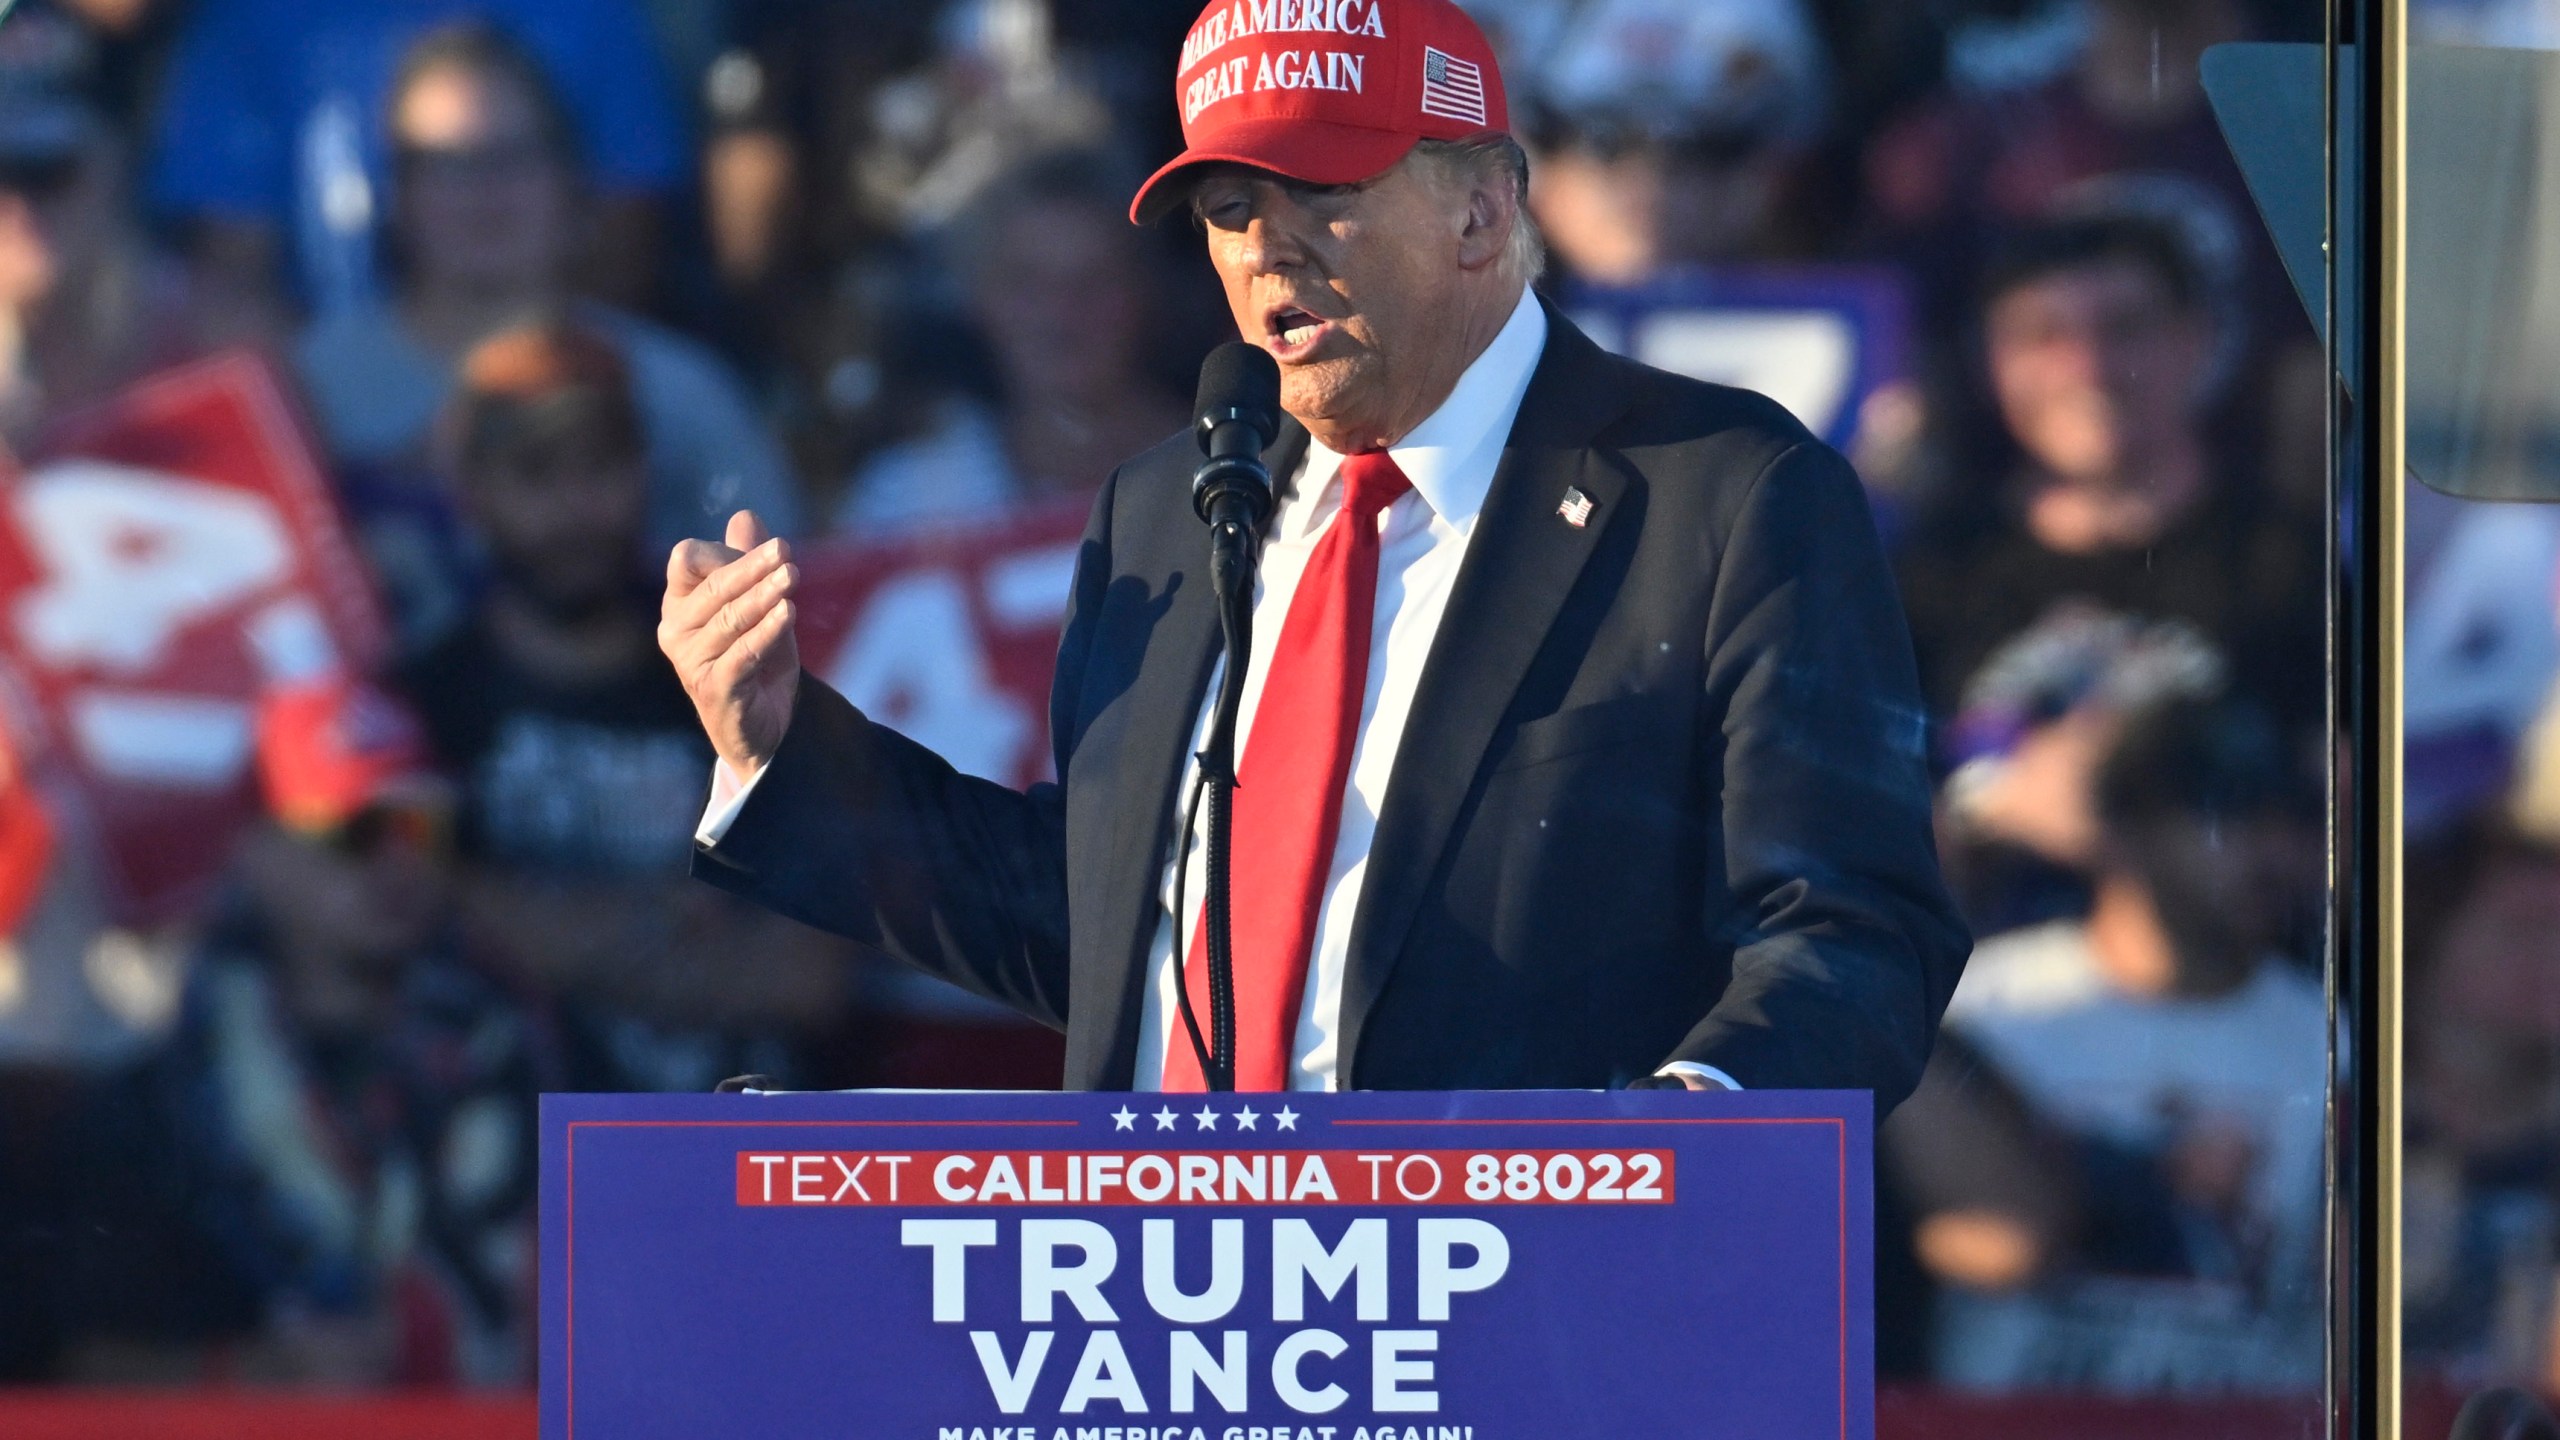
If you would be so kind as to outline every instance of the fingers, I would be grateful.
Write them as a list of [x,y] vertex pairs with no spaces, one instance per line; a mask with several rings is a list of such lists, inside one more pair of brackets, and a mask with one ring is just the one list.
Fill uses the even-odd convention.
[[740,558],[741,552],[726,545],[689,538],[677,544],[670,552],[667,573],[667,596],[670,601],[681,599],[689,595],[708,577],[724,566]]
[[785,602],[795,587],[799,574],[798,567],[785,563],[767,573],[758,581],[733,598],[720,604],[701,624],[700,631],[704,638],[721,649],[733,645],[766,619],[772,610]]
[[773,603],[747,631],[739,636],[713,664],[712,677],[715,689],[724,693],[736,690],[784,650],[791,640],[796,607],[787,598]]
[[[748,595],[786,568],[796,577],[797,568],[790,565],[787,542],[772,539],[717,568],[685,595],[670,595],[664,618],[679,630],[688,631],[711,625],[721,610]],[[729,634],[739,633],[754,619],[750,616],[730,628]]]
[[[668,599],[677,601],[691,594],[709,577],[774,539],[754,512],[742,509],[731,516],[726,528],[726,544],[690,538],[677,544],[670,553],[667,576]],[[741,584],[754,583],[752,578]]]
[[[762,565],[771,561],[767,546],[720,570],[689,598],[671,602],[659,628],[659,644],[683,677],[706,675],[717,681],[722,660],[744,638],[768,621],[777,607],[785,607],[799,579],[799,568],[786,562],[766,571]],[[754,577],[761,569],[763,575],[739,593],[720,599],[743,579]]]

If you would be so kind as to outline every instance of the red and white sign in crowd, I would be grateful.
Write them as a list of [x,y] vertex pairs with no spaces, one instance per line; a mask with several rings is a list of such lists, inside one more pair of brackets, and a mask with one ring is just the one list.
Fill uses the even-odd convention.
[[[17,758],[14,806],[84,804],[101,847],[115,909],[128,921],[162,919],[195,901],[222,864],[235,832],[257,807],[253,768],[260,703],[293,691],[337,684],[380,663],[386,643],[385,619],[308,440],[269,367],[247,354],[228,354],[156,376],[52,429],[31,458],[12,464],[0,513],[0,653],[13,703],[6,739]],[[9,892],[31,902],[48,855],[10,854]]]

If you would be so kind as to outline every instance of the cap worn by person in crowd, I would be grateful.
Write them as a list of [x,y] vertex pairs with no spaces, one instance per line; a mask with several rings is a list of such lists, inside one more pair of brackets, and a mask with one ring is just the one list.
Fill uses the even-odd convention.
[[1550,39],[1539,62],[1519,77],[1525,108],[1546,127],[1584,134],[1597,131],[1662,142],[1706,139],[1805,140],[1819,127],[1823,88],[1821,50],[1809,20],[1794,0],[1599,0],[1577,11]]
[[572,323],[534,322],[503,331],[477,344],[461,361],[456,392],[442,420],[439,447],[453,466],[474,467],[497,455],[541,449],[573,436],[601,442],[636,459],[646,447],[645,429],[628,366],[611,338]]
[[289,829],[314,838],[337,836],[367,814],[389,809],[438,813],[450,804],[447,788],[431,767],[423,727],[404,705],[372,684],[333,673],[273,689],[259,702],[256,732],[258,771],[268,811]]
[[1219,0],[1203,12],[1183,43],[1175,84],[1186,149],[1142,185],[1130,208],[1133,222],[1149,224],[1184,199],[1200,167],[1221,163],[1247,166],[1310,185],[1345,185],[1369,180],[1395,166],[1422,140],[1466,140],[1510,131],[1502,77],[1485,34],[1452,0]]

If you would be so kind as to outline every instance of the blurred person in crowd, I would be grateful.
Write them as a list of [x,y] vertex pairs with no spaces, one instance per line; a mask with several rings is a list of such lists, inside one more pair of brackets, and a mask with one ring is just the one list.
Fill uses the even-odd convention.
[[882,92],[934,67],[945,32],[941,0],[734,0],[726,12],[722,47],[701,78],[701,101],[707,132],[701,170],[703,217],[712,270],[725,302],[707,322],[730,353],[752,357],[799,474],[811,482],[803,503],[830,509],[855,464],[886,441],[911,433],[929,397],[906,393],[925,334],[905,334],[909,312],[919,313],[917,273],[928,263],[895,216],[872,204],[859,180],[880,119],[901,107],[881,104]]
[[2242,0],[2090,0],[2074,62],[2060,75],[2020,87],[1941,91],[1874,134],[1865,161],[1869,222],[1877,248],[1913,263],[1948,307],[1933,317],[1950,333],[1962,327],[1962,305],[1984,251],[2005,229],[2045,218],[2076,186],[2100,177],[2130,175],[2174,180],[2187,201],[2208,213],[2201,219],[2235,249],[2246,245],[2258,285],[2274,287],[2272,303],[2293,304],[2239,172],[2209,110],[2199,70],[2202,53],[2214,44],[2248,37],[2250,20]]
[[94,47],[87,33],[57,12],[41,9],[10,16],[0,26],[0,438],[22,449],[50,419],[76,406],[101,400],[149,372],[189,358],[201,350],[196,300],[180,266],[154,250],[131,207],[123,147],[93,98]]
[[[1045,6],[1028,0],[948,0],[895,6],[875,0],[742,0],[733,13],[731,42],[705,75],[704,98],[712,129],[704,157],[704,211],[716,269],[731,303],[719,318],[723,339],[766,366],[804,473],[818,478],[813,499],[833,509],[843,482],[877,448],[937,427],[943,400],[955,389],[992,394],[1001,385],[994,366],[977,363],[978,336],[964,334],[941,251],[974,200],[1027,157],[1125,143],[1095,90],[1086,56],[1061,53]],[[1144,237],[1149,269],[1200,271],[1196,249],[1170,229]]]
[[1061,152],[1029,159],[994,180],[952,228],[948,249],[965,293],[968,318],[985,337],[1000,397],[993,407],[961,391],[942,398],[933,429],[877,453],[857,474],[835,516],[837,531],[870,539],[928,522],[982,518],[1047,500],[1085,503],[1124,458],[1184,424],[1184,399],[1146,364],[1153,308],[1145,234],[1125,223],[1122,199],[1135,182],[1098,153]]
[[2498,1379],[2560,1386],[2553,1299],[2560,1291],[2560,990],[2560,692],[2552,680],[2560,643],[2553,612],[2553,578],[2560,565],[2560,522],[2539,507],[2452,501],[2412,478],[2409,486],[2405,826],[2409,841],[2404,907],[2409,1043],[2408,1153],[2404,1166],[2404,1328],[2411,1354],[2469,1384]]
[[355,472],[411,482],[439,468],[431,454],[432,421],[452,392],[457,361],[479,340],[510,324],[570,315],[611,341],[628,364],[643,425],[650,486],[642,538],[650,548],[714,529],[736,504],[777,505],[786,531],[797,525],[797,492],[783,460],[737,379],[704,347],[634,316],[576,298],[580,234],[588,209],[580,147],[570,119],[530,55],[492,28],[468,26],[430,33],[405,56],[389,93],[387,121],[394,148],[389,220],[395,291],[389,303],[348,308],[319,317],[295,346],[299,370],[332,455]]
[[[1990,708],[2082,688],[2071,672],[2104,672],[2081,701],[2032,721],[2015,712],[1993,723],[2024,726],[1999,774],[1977,776],[1967,807],[1978,826],[2024,819],[2034,840],[2083,857],[2093,893],[2085,915],[2010,931],[1982,942],[1946,1013],[1950,1050],[1887,1132],[1887,1156],[1919,1216],[1918,1255],[1943,1284],[1935,1367],[1941,1379],[1987,1389],[2094,1383],[2103,1388],[2277,1389],[2311,1382],[2318,1373],[2322,1122],[2327,1024],[2319,980],[2299,962],[2302,910],[2317,895],[2318,837],[2276,729],[2254,705],[2216,691],[2208,654],[2180,631],[2076,617],[2013,646]],[[2081,730],[2037,759],[2037,733],[2069,724]]]
[[71,1377],[94,1382],[228,1377],[288,1383],[525,1385],[532,1374],[536,1097],[560,1082],[540,1012],[464,959],[453,920],[450,789],[431,770],[417,719],[371,686],[333,688],[324,704],[275,707],[261,728],[261,771],[275,820],[251,832],[240,854],[238,896],[196,957],[181,1024],[166,1051],[97,1102],[84,1174],[112,1179],[100,1201],[121,1236],[184,1234],[214,1273],[120,1274],[65,1360]]
[[36,1378],[98,1384],[225,1380],[446,1383],[462,1380],[521,1383],[529,1373],[534,1094],[552,1080],[538,1019],[460,959],[449,917],[450,790],[429,771],[417,720],[378,689],[342,678],[279,690],[262,703],[255,731],[256,768],[268,813],[244,835],[228,886],[190,963],[174,1032],[142,1058],[82,1075],[55,1103],[61,1129],[30,1186],[40,1203],[16,1222],[52,1239],[11,1284],[0,1332],[39,1333],[48,1351]]
[[702,170],[706,225],[718,276],[733,293],[784,306],[815,276],[876,243],[896,227],[866,205],[859,182],[862,156],[875,141],[886,110],[880,95],[904,77],[929,71],[946,48],[945,4],[892,0],[736,0],[728,7],[726,44],[702,79],[702,106],[709,128]]
[[1942,733],[1940,758],[1950,769],[1940,795],[1942,838],[1967,915],[1988,932],[2003,931],[2086,911],[2101,832],[2091,780],[2128,713],[2168,699],[2210,697],[2230,682],[2223,655],[2184,621],[2149,621],[2067,602],[1996,652],[1967,684],[1962,708]]
[[811,280],[887,244],[944,226],[1001,171],[1029,152],[1104,144],[1111,136],[1111,116],[1056,50],[1047,7],[1038,0],[950,0],[894,5],[871,0],[740,0],[731,16],[732,40],[704,78],[704,103],[713,128],[703,164],[706,216],[715,264],[732,290],[787,309]]
[[464,507],[489,562],[489,586],[468,621],[404,671],[439,751],[461,781],[465,925],[502,971],[562,1001],[562,1028],[576,1088],[697,1091],[748,1071],[787,1079],[799,1073],[791,1041],[840,1020],[847,977],[841,948],[816,933],[687,881],[692,819],[712,755],[685,692],[656,650],[649,578],[637,557],[646,508],[644,416],[623,352],[603,333],[553,323],[505,330],[469,352],[447,423]]
[[2220,311],[2214,365],[2229,391],[2222,415],[2238,444],[2257,453],[2264,485],[2299,509],[2316,510],[2324,504],[2326,364],[2310,327],[2310,307],[2284,270],[2203,90],[2200,57],[2214,45],[2300,27],[2283,0],[2093,0],[2048,8],[2044,35],[2066,41],[2068,64],[2048,78],[2033,65],[2012,84],[1985,75],[1922,100],[1875,130],[1865,156],[1863,247],[1909,268],[1917,278],[1924,332],[1951,363],[1962,346],[1982,265],[2013,227],[2101,209],[2144,211],[2180,228]]
[[2551,1298],[2560,1277],[2560,1037],[2560,862],[2548,845],[2493,826],[2469,850],[2465,884],[2437,923],[2410,933],[2408,1153],[2404,1173],[2406,1322],[2411,1350],[2470,1379],[2509,1378],[2548,1387],[2555,1382]]
[[1566,276],[1599,285],[1631,287],[1683,266],[1783,258],[1795,244],[1786,227],[1792,171],[1820,131],[1825,104],[1823,52],[1797,0],[1597,0],[1567,14],[1518,6],[1494,8],[1512,21],[1509,47],[1525,75],[1523,112],[1534,164],[1532,210]]
[[2188,621],[2218,644],[2287,724],[2315,724],[2322,712],[2324,662],[2320,535],[2312,523],[2286,512],[2217,444],[2206,415],[2215,323],[2195,266],[2172,230],[2142,216],[2117,214],[2054,222],[2021,232],[1991,266],[1980,307],[1982,358],[1996,420],[1992,444],[1940,495],[1907,548],[1900,568],[1926,695],[1939,715],[1951,712],[1959,686],[1994,649],[2065,601]]
[[948,0],[938,9],[933,54],[926,64],[889,79],[872,97],[868,143],[853,159],[858,204],[907,234],[920,233],[952,221],[998,175],[1025,155],[1053,149],[1101,146],[1110,140],[1110,115],[1057,49],[1044,0]]
[[397,217],[395,164],[404,139],[385,119],[406,56],[420,37],[439,27],[476,19],[496,24],[521,44],[558,92],[559,143],[582,149],[596,192],[584,232],[561,237],[578,255],[573,280],[581,290],[624,305],[645,302],[653,286],[664,200],[687,184],[691,160],[682,123],[640,10],[624,0],[196,0],[188,7],[157,114],[150,191],[157,208],[189,229],[198,259],[224,292],[241,298],[242,325],[273,324],[288,309],[287,292],[320,315],[376,297],[376,227]]

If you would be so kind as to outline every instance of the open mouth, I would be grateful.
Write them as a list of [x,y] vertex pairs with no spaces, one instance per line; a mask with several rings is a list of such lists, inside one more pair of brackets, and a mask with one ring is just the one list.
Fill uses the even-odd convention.
[[1266,317],[1266,347],[1282,364],[1302,359],[1314,350],[1330,327],[1330,322],[1300,307],[1284,305],[1269,311]]

